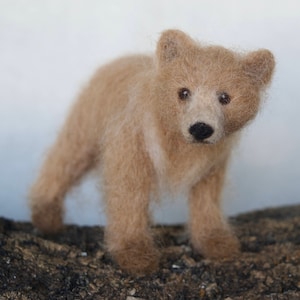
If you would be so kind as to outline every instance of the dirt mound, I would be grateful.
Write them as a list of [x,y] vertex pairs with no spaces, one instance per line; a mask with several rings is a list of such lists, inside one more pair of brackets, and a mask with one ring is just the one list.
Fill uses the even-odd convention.
[[300,206],[293,206],[260,211],[241,215],[230,220],[242,244],[242,254],[238,260],[225,260],[221,262],[213,262],[193,253],[187,239],[184,226],[155,227],[154,229],[158,245],[161,249],[162,257],[159,271],[150,276],[132,277],[119,269],[104,250],[103,239],[103,227],[66,226],[64,232],[54,237],[39,236],[29,223],[15,222],[0,218],[0,299],[122,299],[126,300],[157,299],[255,299],[300,299]]

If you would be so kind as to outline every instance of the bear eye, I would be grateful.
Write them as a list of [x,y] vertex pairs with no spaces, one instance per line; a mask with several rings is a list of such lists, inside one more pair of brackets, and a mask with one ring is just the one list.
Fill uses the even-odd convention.
[[231,99],[229,95],[225,92],[220,92],[222,93],[218,93],[218,98],[219,102],[223,105],[226,105],[230,103]]
[[178,92],[178,95],[179,99],[184,100],[188,99],[191,95],[191,93],[189,89],[185,88],[181,88]]

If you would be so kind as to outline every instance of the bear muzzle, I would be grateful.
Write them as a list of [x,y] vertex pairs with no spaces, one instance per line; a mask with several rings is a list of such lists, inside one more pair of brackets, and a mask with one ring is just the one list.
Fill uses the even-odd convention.
[[206,142],[205,140],[212,136],[214,132],[214,129],[209,125],[205,123],[201,122],[198,122],[190,126],[189,131],[189,132],[192,136],[195,142]]

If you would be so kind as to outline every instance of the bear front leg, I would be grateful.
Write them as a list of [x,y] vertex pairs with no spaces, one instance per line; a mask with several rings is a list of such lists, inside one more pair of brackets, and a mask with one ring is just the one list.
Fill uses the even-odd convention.
[[[130,273],[140,275],[153,272],[158,268],[159,258],[159,253],[156,248],[149,228],[146,208],[138,202],[145,200],[136,195],[136,196],[125,193],[123,198],[117,198],[113,199],[109,197],[109,202],[107,211],[108,223],[106,230],[105,237],[106,245],[109,252],[113,258],[122,269]],[[131,199],[125,199],[128,195]]]
[[105,238],[107,248],[113,258],[123,270],[135,274],[143,274],[155,271],[158,267],[159,257],[159,253],[156,247],[150,230],[149,203],[152,174],[149,168],[147,157],[140,150],[136,151],[135,147],[141,144],[138,142],[132,142],[123,147],[117,147],[118,150],[109,148],[104,158],[103,174],[104,184],[104,192],[106,203],[106,210],[107,222]]
[[194,249],[204,255],[204,257],[214,259],[231,258],[238,254],[240,248],[238,239],[234,236],[226,219],[221,212],[220,203],[220,196],[223,186],[225,167],[213,171],[194,186],[191,191],[189,199],[190,213],[190,218],[189,227],[192,245]]

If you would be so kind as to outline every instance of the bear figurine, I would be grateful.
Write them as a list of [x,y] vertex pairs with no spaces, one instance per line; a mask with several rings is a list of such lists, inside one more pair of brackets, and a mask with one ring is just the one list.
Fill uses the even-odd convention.
[[88,171],[97,168],[102,179],[107,219],[105,238],[107,250],[122,269],[133,274],[144,274],[157,270],[159,263],[159,252],[151,232],[151,217],[148,210],[151,199],[159,197],[164,190],[173,194],[185,192],[189,207],[188,231],[193,249],[209,259],[234,258],[239,252],[239,243],[221,210],[220,199],[228,162],[233,148],[237,143],[242,128],[254,118],[259,110],[262,94],[270,83],[275,65],[274,57],[270,51],[263,49],[246,53],[238,53],[219,46],[202,45],[179,30],[167,30],[162,33],[158,42],[155,55],[134,55],[120,58],[100,68],[82,92],[72,109],[54,145],[49,151],[36,181],[33,185],[29,195],[33,223],[39,231],[49,234],[56,233],[62,228],[64,212],[64,199],[68,191],[81,180]]

